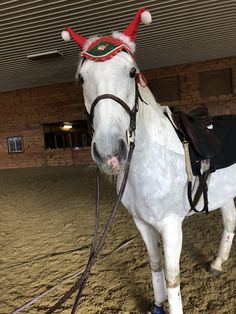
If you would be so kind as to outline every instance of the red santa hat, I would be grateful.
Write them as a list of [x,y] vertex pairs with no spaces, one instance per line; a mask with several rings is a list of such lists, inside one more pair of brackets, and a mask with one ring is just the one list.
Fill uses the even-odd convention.
[[124,50],[132,55],[135,51],[135,42],[138,29],[140,23],[148,25],[152,20],[150,12],[144,8],[140,8],[137,12],[134,18],[131,22],[122,33],[118,32],[114,32],[111,36],[107,36],[99,38],[97,37],[88,39],[79,34],[74,32],[70,27],[66,27],[66,30],[62,31],[62,36],[63,40],[68,41],[72,37],[82,50],[81,56],[90,59],[97,61],[104,61],[112,57],[120,51]]

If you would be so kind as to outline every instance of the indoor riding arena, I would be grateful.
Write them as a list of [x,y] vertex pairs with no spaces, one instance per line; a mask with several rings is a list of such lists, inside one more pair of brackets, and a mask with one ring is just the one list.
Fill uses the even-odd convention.
[[[95,106],[92,119],[85,98],[102,83],[87,85],[89,76],[77,75],[79,79],[75,79],[78,66],[82,69],[99,63],[103,65],[105,86],[112,86],[112,80],[119,71],[112,71],[110,76],[106,76],[105,65],[121,55],[133,56],[133,51],[126,53],[128,32],[131,27],[136,36],[135,60],[142,74],[135,86],[147,85],[161,106],[175,107],[187,113],[196,108],[206,107],[210,116],[232,115],[236,126],[236,20],[236,2],[232,0],[187,1],[165,0],[156,1],[92,0],[75,1],[63,0],[1,0],[0,5],[0,116],[0,250],[0,314],[46,313],[117,314],[172,313],[169,295],[164,304],[164,311],[155,300],[155,310],[149,311],[154,299],[150,262],[146,246],[134,222],[131,211],[120,204],[104,244],[95,259],[81,297],[75,311],[75,299],[81,284],[71,294],[56,310],[51,309],[78,281],[95,251],[91,249],[95,228],[97,195],[100,194],[100,219],[97,239],[102,235],[117,198],[116,184],[123,170],[115,164],[121,162],[115,154],[107,163],[116,175],[109,176],[98,169],[98,154],[94,146],[98,121],[99,103]],[[234,238],[229,257],[219,272],[210,271],[210,264],[217,256],[223,230],[221,210],[195,213],[189,207],[182,225],[183,239],[180,261],[180,284],[183,310],[174,314],[236,314],[236,241]],[[96,59],[87,45],[80,60],[82,41],[95,35],[104,36],[108,42],[101,41]],[[124,169],[129,181],[138,149],[139,123],[137,123],[135,151]],[[119,112],[131,115],[131,109],[126,109],[121,96],[113,105]],[[139,8],[145,8],[142,13],[150,12],[152,21],[143,22]],[[148,180],[140,183],[140,190],[154,188]],[[236,163],[236,147],[231,147],[227,153],[235,158],[229,167]],[[125,30],[118,39],[111,41],[111,32]],[[234,143],[232,134],[225,137],[223,144]],[[110,49],[110,43],[115,52],[107,58],[104,49]],[[101,118],[101,126],[111,122],[108,115]],[[235,167],[227,176],[227,182],[236,176]],[[96,184],[97,173],[101,179],[99,193]],[[160,241],[161,252],[165,254],[165,241]],[[215,197],[228,188],[222,184]],[[163,206],[161,201],[156,203],[156,211]],[[151,158],[151,152],[145,151],[145,159]],[[206,179],[209,195],[211,180]],[[133,141],[127,136],[124,146]],[[176,136],[177,144],[182,148],[181,140]],[[118,41],[122,42],[123,48],[116,46]],[[92,79],[99,75],[93,70]],[[155,162],[157,168],[160,161],[156,157]],[[69,42],[66,37],[69,33],[72,38]],[[164,272],[168,274],[163,258]],[[211,178],[221,169],[210,174]],[[136,35],[136,23],[140,24]],[[130,185],[124,193],[130,193]],[[166,183],[168,175],[161,180]],[[141,106],[151,107],[143,102]],[[175,177],[182,177],[179,171]],[[187,192],[182,197],[187,200]],[[80,35],[75,36],[71,29]],[[91,156],[92,149],[95,162]],[[170,287],[167,279],[168,292]]]

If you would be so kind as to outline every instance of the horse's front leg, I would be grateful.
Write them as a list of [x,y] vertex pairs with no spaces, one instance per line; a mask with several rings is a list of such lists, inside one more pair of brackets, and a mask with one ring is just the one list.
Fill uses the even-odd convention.
[[182,302],[180,290],[180,278],[179,263],[182,246],[182,220],[178,216],[173,214],[163,220],[161,230],[162,237],[164,250],[165,260],[165,265],[167,289],[168,296],[169,310],[169,314],[182,314],[183,312]]
[[141,219],[134,217],[134,221],[146,245],[149,257],[152,275],[152,279],[154,294],[155,304],[151,309],[149,313],[154,314],[163,314],[165,313],[163,309],[163,304],[167,297],[166,286],[162,265],[162,261],[159,243],[160,238],[158,232],[150,225],[146,223]]

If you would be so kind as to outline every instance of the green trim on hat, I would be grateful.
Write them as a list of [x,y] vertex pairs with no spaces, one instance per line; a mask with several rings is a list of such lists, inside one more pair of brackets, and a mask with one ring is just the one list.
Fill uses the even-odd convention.
[[98,57],[106,55],[118,47],[118,46],[110,42],[100,42],[87,52],[90,55],[96,57]]

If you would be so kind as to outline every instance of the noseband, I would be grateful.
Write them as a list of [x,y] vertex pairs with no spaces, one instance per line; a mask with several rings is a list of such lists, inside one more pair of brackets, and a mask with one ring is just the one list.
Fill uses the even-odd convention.
[[136,75],[135,82],[135,102],[133,107],[131,110],[129,107],[123,100],[116,96],[112,94],[103,94],[98,96],[92,103],[90,113],[88,111],[87,113],[89,120],[90,128],[92,132],[94,131],[93,126],[94,113],[96,106],[99,102],[100,100],[107,99],[111,99],[121,105],[123,109],[127,112],[130,118],[130,123],[127,135],[128,142],[133,141],[136,128],[136,115],[138,111],[139,107],[138,99],[142,99],[140,100],[145,103],[142,98],[139,92],[138,87],[137,77]]

